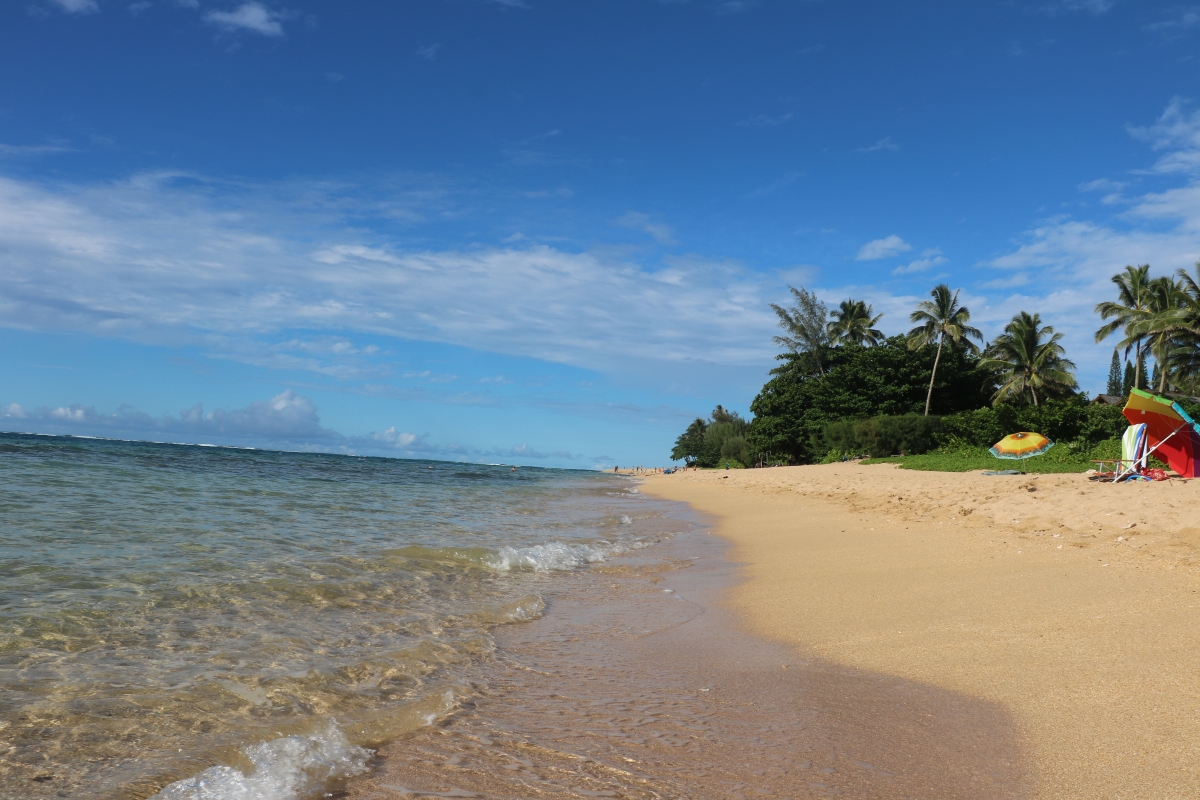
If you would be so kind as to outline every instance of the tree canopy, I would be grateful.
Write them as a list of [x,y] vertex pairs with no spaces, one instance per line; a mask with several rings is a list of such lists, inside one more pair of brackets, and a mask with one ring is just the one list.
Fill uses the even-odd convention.
[[[746,437],[753,452],[802,463],[825,454],[821,437],[825,424],[844,419],[864,419],[876,416],[921,413],[925,404],[929,378],[937,352],[933,346],[912,349],[904,336],[895,336],[874,347],[847,345],[827,351],[824,375],[813,375],[799,357],[790,353],[781,356],[782,363],[771,372],[771,378],[750,406],[754,416]],[[980,366],[978,357],[955,348],[944,351],[934,385],[932,412],[944,414],[987,406],[996,388],[993,374]]]

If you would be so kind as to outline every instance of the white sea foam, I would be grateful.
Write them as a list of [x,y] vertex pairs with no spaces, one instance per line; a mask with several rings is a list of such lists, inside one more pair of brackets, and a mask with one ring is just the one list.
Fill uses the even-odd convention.
[[651,545],[653,541],[627,540],[591,544],[554,542],[518,548],[502,547],[496,555],[487,560],[488,565],[495,569],[504,570],[530,569],[540,572],[569,570],[590,564],[605,561],[612,556]]
[[627,515],[621,515],[620,520],[620,524],[632,524],[633,520]]
[[248,774],[228,766],[211,767],[192,777],[172,783],[153,796],[152,800],[294,800],[316,792],[332,779],[351,776],[367,771],[366,762],[372,752],[350,743],[333,721],[323,729],[307,736],[289,736],[245,747],[244,752],[254,768]]

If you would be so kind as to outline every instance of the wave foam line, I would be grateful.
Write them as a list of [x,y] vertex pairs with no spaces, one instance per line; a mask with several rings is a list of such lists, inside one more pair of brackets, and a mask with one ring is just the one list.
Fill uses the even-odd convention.
[[556,541],[549,543],[517,548],[505,546],[501,548],[496,555],[488,559],[488,566],[500,570],[529,569],[540,572],[568,570],[593,563],[602,562],[615,555],[650,546],[654,541],[634,541],[614,542],[594,545],[577,543],[571,544]]
[[360,774],[367,770],[366,763],[372,752],[351,743],[332,720],[325,728],[313,734],[289,736],[248,746],[243,751],[254,768],[249,774],[228,766],[213,766],[192,777],[171,783],[149,800],[295,800],[316,793],[331,780]]

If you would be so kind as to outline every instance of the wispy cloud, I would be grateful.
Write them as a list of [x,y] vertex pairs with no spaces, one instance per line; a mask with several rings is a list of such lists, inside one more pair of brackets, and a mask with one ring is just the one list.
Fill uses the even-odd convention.
[[545,143],[557,138],[563,133],[560,129],[553,129],[508,146],[503,149],[504,154],[513,165],[524,167],[577,166],[587,163],[585,159],[548,149]]
[[900,146],[892,142],[890,136],[879,140],[870,146],[856,148],[854,152],[861,152],[866,153],[884,151],[896,151],[900,150]]
[[926,271],[933,267],[950,263],[939,248],[932,248],[924,250],[920,258],[894,269],[891,274],[898,276],[917,273]]
[[774,127],[785,123],[791,120],[795,116],[791,112],[780,115],[773,116],[761,114],[738,121],[737,125],[744,127]]
[[996,289],[1010,289],[1025,286],[1030,284],[1031,280],[1028,273],[1020,272],[1011,276],[1003,278],[999,278],[987,281],[980,285],[985,288]]
[[418,57],[430,61],[435,60],[442,47],[442,43],[435,43],[417,48],[416,53]]
[[1119,191],[1126,187],[1128,184],[1124,182],[1120,182],[1102,178],[1087,182],[1078,185],[1078,190],[1084,192],[1094,192],[1099,191],[1108,192]]
[[1172,17],[1153,23],[1145,25],[1145,30],[1162,35],[1168,38],[1174,38],[1182,35],[1200,25],[1200,8],[1192,7],[1191,8],[1177,9]]
[[1200,171],[1200,111],[1186,112],[1187,104],[1181,97],[1172,99],[1163,113],[1155,123],[1146,127],[1128,126],[1131,136],[1150,144],[1153,150],[1168,152],[1153,166],[1153,171],[1159,173],[1181,173],[1194,174]]
[[630,211],[613,221],[616,225],[644,232],[653,237],[661,245],[673,245],[678,243],[675,238],[674,231],[670,226],[660,221],[656,221],[647,214]]
[[94,0],[49,0],[52,4],[67,13],[80,14],[95,13],[99,11],[99,7]]
[[1115,6],[1119,0],[1056,0],[1044,6],[1043,10],[1053,13],[1072,12],[1084,12],[1097,15],[1105,13]]
[[70,152],[74,152],[74,148],[62,145],[29,145],[19,146],[0,143],[0,157],[31,157],[41,155]]
[[780,176],[770,183],[760,187],[750,193],[749,197],[756,197],[772,193],[788,186],[803,177],[804,172],[789,172]]
[[[613,251],[573,251],[536,244],[440,250],[407,247],[386,235],[363,232],[357,220],[385,212],[389,206],[364,205],[372,189],[344,186],[333,197],[324,183],[273,186],[228,185],[160,172],[113,183],[51,187],[0,177],[0,249],[6,256],[0,275],[0,324],[36,330],[74,331],[160,344],[190,344],[209,356],[340,377],[368,376],[375,367],[350,351],[292,344],[294,330],[311,332],[306,341],[321,337],[387,337],[443,343],[613,373],[665,376],[678,364],[694,373],[699,363],[760,372],[774,354],[770,339],[775,323],[767,304],[783,300],[786,289],[773,275],[753,273],[737,262],[674,257],[645,265]],[[664,242],[675,240],[668,225],[636,211],[620,220]],[[436,210],[436,194],[424,202]]]
[[284,35],[280,14],[268,8],[262,2],[244,2],[232,11],[208,11],[202,16],[205,21],[219,27],[228,32],[237,32],[248,31],[271,37],[279,37]]
[[857,261],[877,260],[894,256],[912,249],[910,245],[900,237],[893,234],[881,239],[873,240],[863,245],[859,250],[856,256]]

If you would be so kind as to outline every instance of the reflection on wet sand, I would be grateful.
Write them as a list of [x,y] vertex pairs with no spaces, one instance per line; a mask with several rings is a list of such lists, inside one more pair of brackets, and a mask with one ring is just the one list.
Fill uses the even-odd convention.
[[703,532],[684,534],[647,552],[579,575],[549,597],[549,613],[540,621],[500,631],[497,639],[501,657],[480,666],[477,696],[444,723],[381,749],[373,773],[347,787],[347,798],[442,797],[530,798],[546,797],[703,798],[709,797],[1002,798],[1025,797],[1027,784],[1009,719],[999,706],[888,676],[844,669],[745,634],[718,601],[737,574],[722,558],[724,544]]

